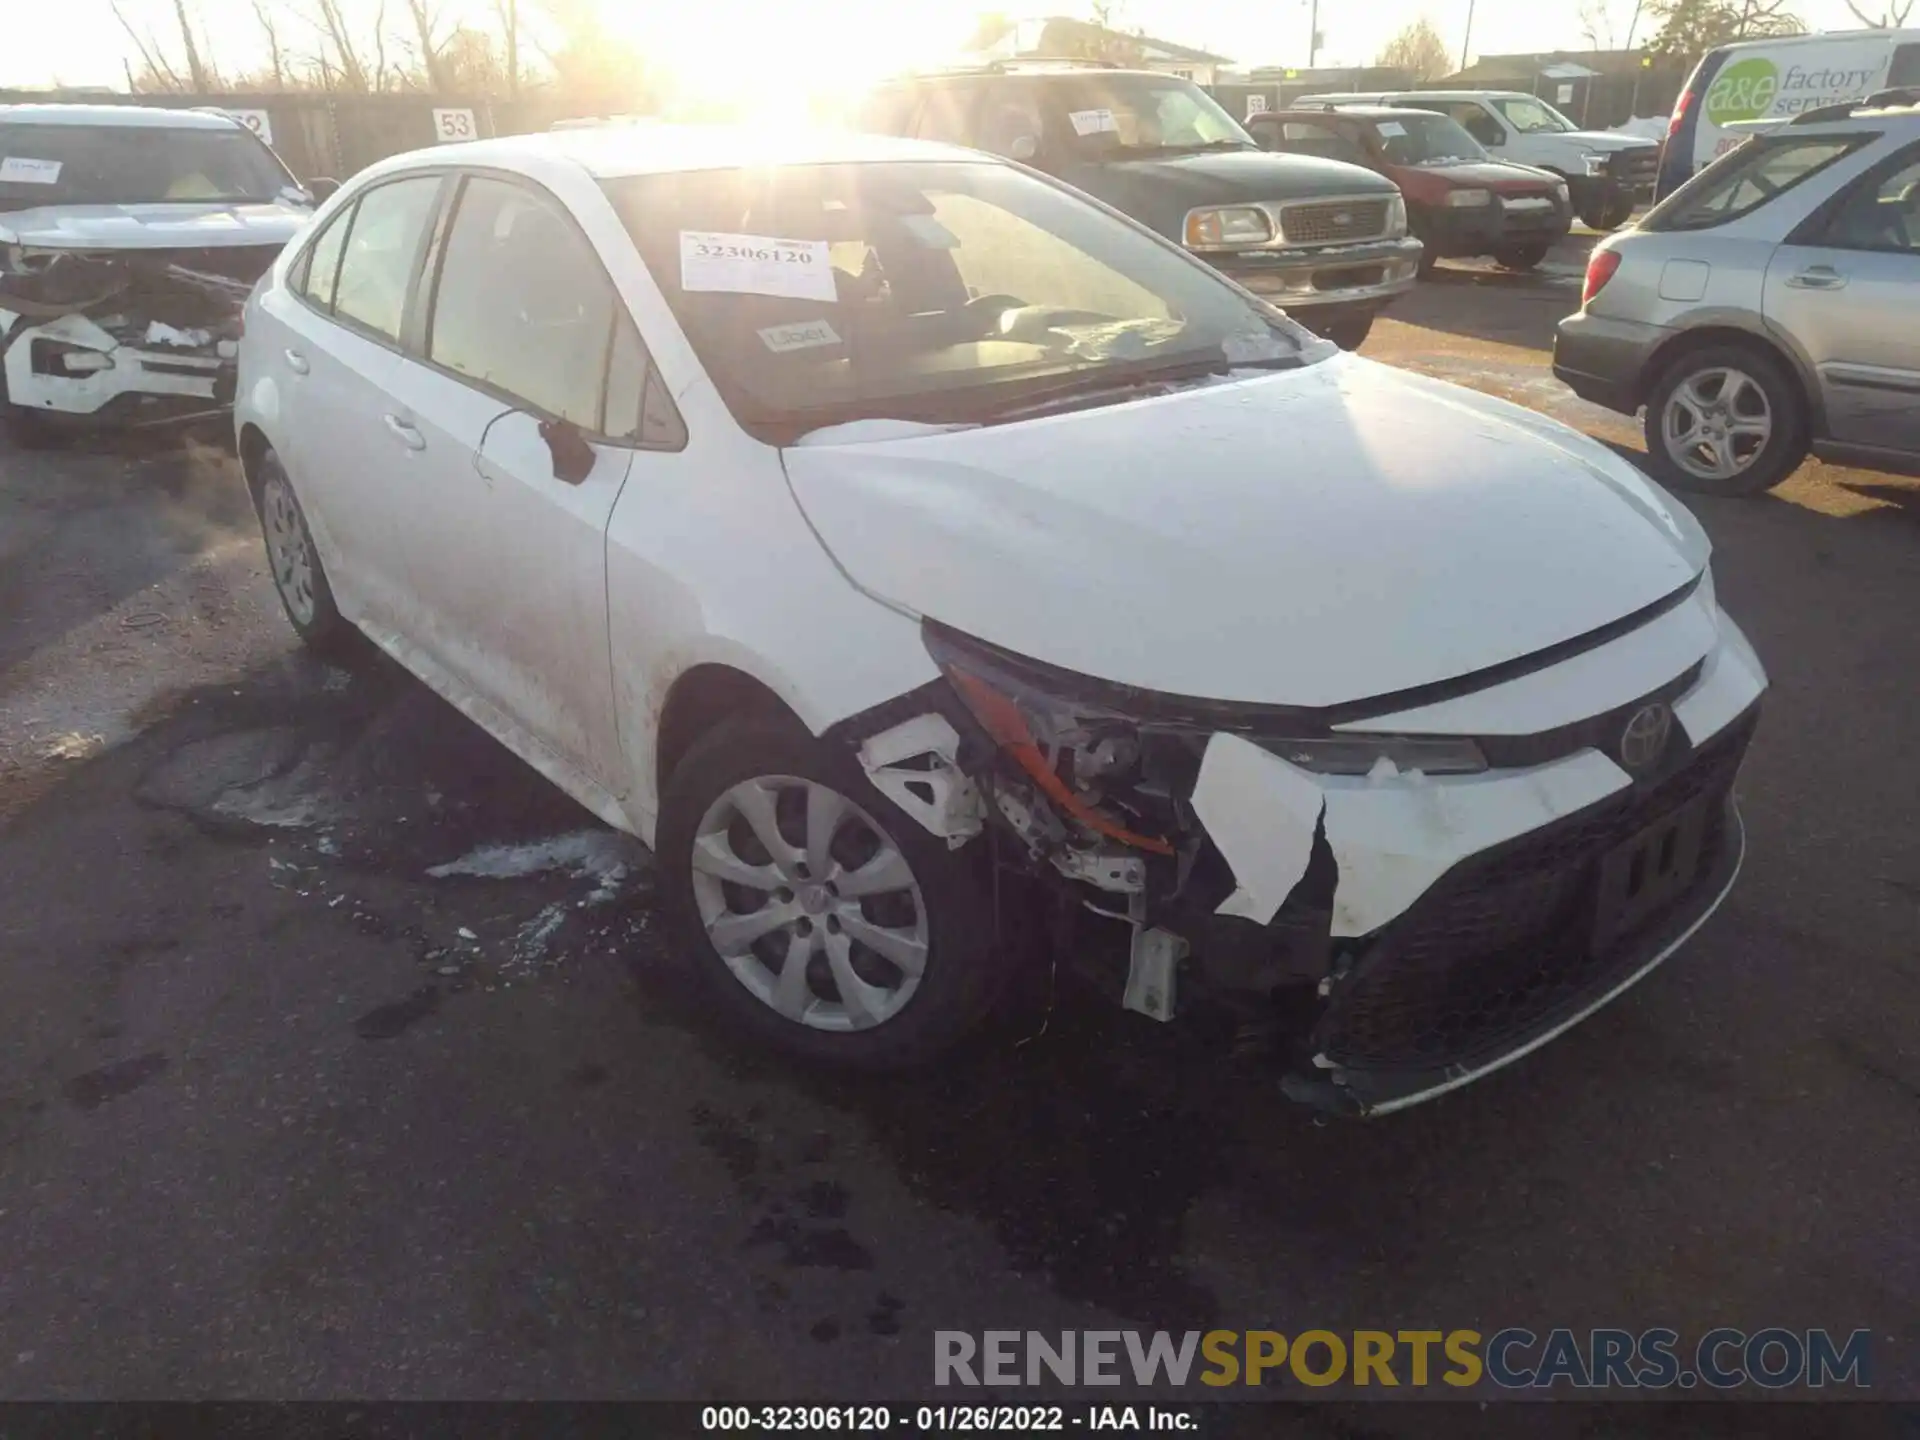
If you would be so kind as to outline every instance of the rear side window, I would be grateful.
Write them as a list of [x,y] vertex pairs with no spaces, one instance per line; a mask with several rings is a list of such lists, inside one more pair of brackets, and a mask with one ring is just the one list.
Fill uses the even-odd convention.
[[333,219],[310,246],[295,285],[295,290],[316,307],[324,311],[332,311],[341,251],[350,229],[354,207],[348,207]]
[[366,191],[359,200],[341,255],[333,298],[334,314],[394,341],[399,340],[408,292],[441,182],[439,175],[399,180]]
[[1876,137],[1870,136],[1777,136],[1756,137],[1708,167],[1642,221],[1643,228],[1656,231],[1706,230],[1739,219],[1799,185]]
[[556,202],[522,185],[473,176],[466,181],[446,240],[426,349],[430,361],[522,401],[540,413],[572,421],[586,431],[602,433],[603,391],[615,316],[625,311],[590,243]]
[[1909,43],[1896,47],[1890,66],[1887,82],[1888,88],[1907,88],[1920,87],[1920,43]]

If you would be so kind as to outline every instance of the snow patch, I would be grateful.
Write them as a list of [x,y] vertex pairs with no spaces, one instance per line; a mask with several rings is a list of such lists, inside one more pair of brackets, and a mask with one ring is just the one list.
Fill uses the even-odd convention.
[[631,873],[637,842],[612,830],[585,830],[518,845],[484,845],[450,862],[432,867],[425,873],[434,878],[465,877],[491,879],[515,879],[554,871],[597,880],[598,886],[589,899],[598,904],[613,898],[619,883]]

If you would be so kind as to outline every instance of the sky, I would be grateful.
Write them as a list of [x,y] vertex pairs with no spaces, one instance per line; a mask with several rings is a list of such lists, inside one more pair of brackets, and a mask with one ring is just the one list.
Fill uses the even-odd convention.
[[[981,13],[1088,15],[1088,0],[1058,0],[1028,8],[1004,0],[845,0],[818,6],[771,0],[600,0],[609,22],[678,73],[695,93],[748,100],[792,85],[798,71],[820,84],[855,83],[952,54]],[[1586,48],[1581,15],[1599,9],[1609,17],[1614,44],[1625,43],[1632,0],[1320,0],[1321,65],[1369,63],[1398,29],[1425,15],[1458,54],[1472,8],[1471,55]],[[0,87],[33,87],[54,84],[124,86],[123,61],[134,53],[107,0],[0,0],[0,11],[15,12],[0,25]],[[1239,66],[1306,64],[1311,0],[1120,0],[1112,7],[1120,26],[1225,54]],[[217,63],[231,74],[259,64],[265,51],[249,0],[188,0],[199,15]],[[170,0],[119,0],[128,20],[162,38],[174,56]],[[1813,29],[1857,28],[1842,0],[1798,0],[1797,13]],[[313,33],[298,18],[308,0],[261,0],[283,16],[282,40]],[[485,12],[485,0],[439,0],[449,18]],[[370,17],[376,0],[345,0]],[[1649,28],[1644,18],[1635,38],[1645,40]]]

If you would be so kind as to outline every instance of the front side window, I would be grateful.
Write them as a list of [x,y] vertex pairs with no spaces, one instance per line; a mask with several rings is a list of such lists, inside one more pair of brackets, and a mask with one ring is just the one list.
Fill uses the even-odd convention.
[[1416,114],[1410,113],[1373,121],[1373,128],[1385,158],[1393,164],[1416,166],[1485,160],[1489,157],[1481,145],[1457,120],[1445,115],[1424,112]]
[[270,202],[297,184],[265,144],[243,128],[176,128],[157,126],[0,124],[0,212],[50,205],[247,202]]
[[1049,85],[1049,99],[1060,113],[1056,125],[1071,151],[1082,159],[1115,152],[1142,153],[1258,148],[1234,118],[1194,83],[1169,76],[1087,71]]
[[1786,134],[1755,137],[1711,164],[1656,208],[1642,222],[1642,228],[1658,231],[1705,230],[1738,219],[1797,186],[1871,140],[1872,136],[1796,136]]
[[394,341],[399,339],[408,291],[441,183],[439,176],[422,176],[381,184],[363,193],[356,206],[341,256],[333,299],[334,314]]
[[1900,168],[1883,181],[1859,184],[1828,227],[1824,242],[1838,248],[1895,252],[1920,255],[1920,160]]
[[1539,133],[1562,133],[1574,131],[1577,127],[1566,117],[1545,102],[1529,97],[1494,98],[1491,103],[1509,125],[1522,134]]
[[568,420],[591,432],[603,433],[603,388],[615,317],[625,312],[590,243],[556,201],[523,185],[473,176],[463,185],[444,248],[426,343],[430,361],[524,402],[539,413]]
[[671,173],[608,181],[605,188],[717,389],[744,426],[775,443],[819,426],[862,417],[977,421],[1063,386],[1122,384],[1145,374],[1224,370],[1235,364],[1294,364],[1322,353],[1303,332],[1164,243],[1019,170],[991,163],[944,163],[795,166],[777,170]]

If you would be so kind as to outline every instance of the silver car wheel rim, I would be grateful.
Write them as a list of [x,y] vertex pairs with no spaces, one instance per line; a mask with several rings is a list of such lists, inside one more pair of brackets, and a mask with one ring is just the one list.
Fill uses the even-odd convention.
[[276,586],[289,611],[300,624],[311,624],[316,613],[313,558],[309,538],[290,488],[282,478],[274,475],[264,483],[262,497],[262,510],[268,556]]
[[1716,367],[1695,372],[1670,394],[1662,416],[1662,432],[1670,457],[1682,469],[1696,478],[1713,481],[1729,480],[1747,469],[1766,448],[1774,428],[1771,406],[1764,389],[1751,375],[1732,367]]
[[840,1033],[873,1028],[890,1020],[910,1002],[923,977],[928,947],[927,911],[921,889],[904,853],[883,827],[855,803],[826,784],[797,777],[770,774],[735,784],[709,806],[694,836],[691,859],[692,884],[698,911],[713,948],[737,980],[777,1014],[812,1029]]

